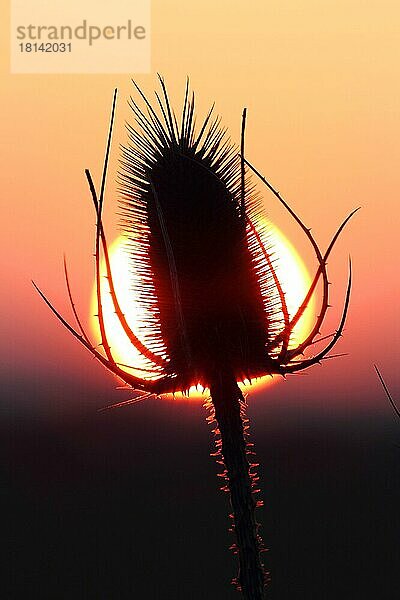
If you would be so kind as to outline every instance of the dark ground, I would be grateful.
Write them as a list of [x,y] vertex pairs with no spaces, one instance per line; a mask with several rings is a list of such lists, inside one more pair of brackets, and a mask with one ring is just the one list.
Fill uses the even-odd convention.
[[[20,384],[6,393],[6,409],[1,422],[1,492],[5,506],[2,512],[5,521],[9,580],[0,596],[5,599],[147,599],[233,600],[241,598],[228,583],[237,569],[228,547],[234,540],[228,531],[228,497],[217,489],[217,464],[207,455],[213,451],[212,436],[201,405],[161,403],[153,400],[131,408],[99,414],[94,409],[115,399],[114,391],[104,398],[88,398],[84,409],[45,416],[35,410],[35,402],[27,403],[23,410],[9,410],[13,402],[35,392]],[[386,416],[343,416],[335,421],[309,411],[268,409],[260,400],[250,410],[265,506],[258,514],[265,542],[271,550],[264,556],[273,576],[269,598],[275,600],[373,599],[388,600],[400,598],[400,447],[400,427],[388,408]],[[63,408],[61,388],[53,390]],[[65,386],[69,395],[77,392]]]

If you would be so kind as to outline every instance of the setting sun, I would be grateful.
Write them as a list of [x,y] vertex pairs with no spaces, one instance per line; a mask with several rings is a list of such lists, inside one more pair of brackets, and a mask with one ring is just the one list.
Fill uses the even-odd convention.
[[[304,263],[295,249],[281,231],[269,221],[265,229],[268,233],[268,245],[272,246],[277,259],[275,269],[284,291],[290,316],[294,315],[297,309],[304,299],[311,282],[310,276]],[[120,306],[131,328],[140,340],[145,322],[143,312],[135,289],[129,254],[126,244],[127,238],[121,235],[110,244],[109,255],[115,288]],[[106,273],[106,266],[103,258],[101,265],[101,288],[105,327],[107,335],[115,360],[129,372],[140,377],[148,377],[149,362],[132,345],[126,335],[116,315],[109,289]],[[294,347],[299,339],[304,338],[311,329],[314,312],[314,300],[312,299],[302,317],[294,328],[290,339],[289,348]],[[96,284],[94,284],[91,302],[91,325],[96,338],[100,337],[98,321],[95,315],[97,311],[97,303]],[[278,381],[280,377],[267,377],[251,381],[252,388]],[[190,390],[190,397],[201,396],[203,389],[200,385],[198,389],[193,386]],[[249,386],[246,381],[246,385],[240,384],[243,390],[248,390]]]

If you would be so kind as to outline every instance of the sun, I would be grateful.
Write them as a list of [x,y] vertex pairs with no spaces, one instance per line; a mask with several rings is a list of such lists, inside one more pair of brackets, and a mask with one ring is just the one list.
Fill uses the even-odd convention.
[[[284,292],[289,314],[293,316],[304,299],[311,282],[310,274],[298,253],[282,232],[271,222],[264,221],[261,235],[267,247],[272,247],[277,258],[274,267]],[[116,294],[121,308],[130,327],[140,339],[145,320],[142,307],[134,290],[130,258],[126,245],[127,237],[120,234],[109,247],[109,256]],[[128,339],[115,313],[106,275],[106,266],[103,258],[100,265],[102,302],[105,328],[110,346],[116,362],[129,372],[139,377],[146,377],[147,362],[139,351],[134,348]],[[290,340],[289,347],[295,347],[298,340],[304,339],[312,328],[315,302],[312,298],[301,319],[294,328]],[[94,334],[99,340],[100,334],[97,316],[97,298],[96,283],[94,283],[90,307],[91,325]],[[252,390],[282,379],[277,376],[258,379],[251,382]],[[202,397],[203,390],[192,387],[190,391],[190,397]],[[244,391],[248,391],[250,381],[240,385]]]

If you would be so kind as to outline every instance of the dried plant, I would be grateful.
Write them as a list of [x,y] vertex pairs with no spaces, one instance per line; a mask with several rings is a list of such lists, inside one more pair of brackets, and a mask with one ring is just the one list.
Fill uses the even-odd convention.
[[[351,286],[351,262],[342,318],[335,334],[318,338],[329,304],[329,286],[326,263],[338,237],[355,210],[341,224],[324,254],[320,250],[311,232],[267,180],[246,160],[244,151],[246,108],[243,112],[240,150],[231,143],[211,108],[197,134],[195,126],[195,101],[187,82],[180,123],[171,107],[164,81],[160,76],[161,94],[156,93],[158,112],[135,83],[143,108],[131,98],[130,103],[137,126],[128,125],[129,142],[122,150],[120,182],[122,225],[129,238],[132,267],[137,277],[140,300],[149,317],[140,337],[132,331],[121,309],[115,289],[102,217],[117,91],[114,95],[104,166],[99,194],[95,188],[90,172],[86,173],[97,218],[95,252],[98,316],[103,353],[93,345],[81,324],[72,298],[66,264],[65,274],[69,297],[77,323],[77,330],[66,321],[34,283],[36,289],[63,325],[108,369],[144,397],[184,391],[197,383],[210,390],[210,420],[217,419],[218,454],[223,461],[231,502],[239,565],[238,586],[247,600],[264,598],[266,577],[260,555],[262,547],[254,511],[261,502],[254,498],[256,479],[245,434],[245,401],[238,382],[270,375],[287,376],[332,357],[329,353],[342,334],[348,310]],[[290,316],[270,248],[265,247],[260,224],[261,202],[251,181],[252,172],[266,185],[304,232],[313,249],[318,265],[311,286],[296,313]],[[104,257],[113,306],[126,336],[147,362],[141,378],[116,361],[109,344],[104,319],[100,278],[100,254]],[[311,331],[296,347],[290,347],[291,335],[322,278],[322,308]],[[307,348],[331,337],[326,347],[311,356],[303,356]]]

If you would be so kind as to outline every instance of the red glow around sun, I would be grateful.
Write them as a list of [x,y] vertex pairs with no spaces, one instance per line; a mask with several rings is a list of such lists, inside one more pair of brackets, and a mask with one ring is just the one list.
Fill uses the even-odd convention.
[[[266,228],[268,232],[268,240],[262,240],[268,245],[272,245],[277,258],[275,269],[283,289],[290,316],[294,315],[297,309],[304,299],[311,282],[310,276],[305,265],[295,249],[280,230],[269,222]],[[131,328],[140,340],[141,336],[141,328],[145,323],[145,317],[134,288],[129,255],[125,245],[127,239],[121,235],[110,245],[109,253],[115,288],[120,306]],[[144,377],[149,364],[144,358],[132,345],[124,332],[115,312],[108,285],[104,259],[101,264],[102,299],[105,327],[109,343],[116,361],[124,366],[125,370],[139,377]],[[304,338],[311,329],[314,315],[314,300],[311,300],[302,317],[294,328],[288,348],[296,346],[296,341]],[[267,377],[239,384],[244,392],[266,386],[281,380],[279,376]],[[100,338],[98,322],[95,316],[97,312],[97,300],[96,287],[94,283],[90,309],[91,324],[96,340]],[[204,388],[192,386],[189,391],[190,398],[204,398]],[[182,397],[182,393],[175,396]]]

